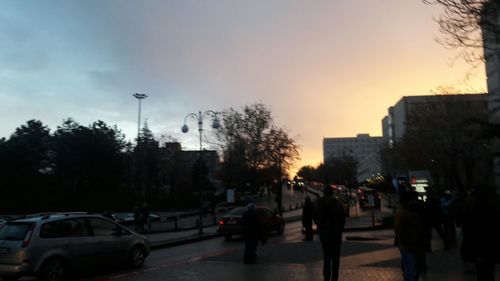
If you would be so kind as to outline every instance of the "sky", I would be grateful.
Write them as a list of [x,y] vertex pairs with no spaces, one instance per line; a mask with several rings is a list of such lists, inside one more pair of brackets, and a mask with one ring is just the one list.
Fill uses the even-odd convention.
[[[43,0],[2,0],[0,6],[0,136],[8,138],[18,127],[32,119],[39,119],[53,131],[69,116],[82,125],[88,125],[98,120],[115,125],[132,141],[137,135],[138,101],[131,95],[137,92],[149,95],[142,103],[142,117],[156,137],[169,136],[180,141],[185,150],[199,149],[196,122],[188,120],[189,132],[183,135],[181,128],[188,113],[209,110],[221,111],[229,108],[240,109],[246,105],[263,102],[272,112],[276,125],[286,130],[301,147],[300,159],[294,168],[322,163],[322,142],[324,137],[353,137],[360,133],[368,133],[372,136],[381,136],[381,121],[388,111],[402,96],[432,94],[439,87],[452,87],[463,92],[486,92],[484,65],[475,69],[458,58],[458,51],[445,48],[435,41],[440,36],[438,24],[434,20],[441,12],[440,7],[425,5],[419,0],[313,0],[176,0]],[[209,119],[205,119],[204,128],[210,133]]]

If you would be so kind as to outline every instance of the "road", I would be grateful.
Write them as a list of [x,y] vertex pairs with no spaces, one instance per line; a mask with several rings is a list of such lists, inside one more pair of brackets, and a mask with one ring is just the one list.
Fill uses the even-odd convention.
[[[228,241],[221,237],[220,238],[212,239],[178,246],[170,248],[158,249],[154,250],[148,258],[143,268],[136,270],[115,270],[96,275],[91,276],[80,279],[82,281],[124,280],[152,280],[145,277],[152,273],[156,276],[161,276],[164,272],[171,277],[172,271],[179,267],[188,268],[191,266],[199,265],[200,261],[215,259],[222,256],[228,256],[236,258],[233,262],[242,263],[242,253],[244,246],[241,237],[236,237]],[[301,224],[296,222],[286,224],[285,235],[272,234],[269,238],[268,244],[259,247],[267,247],[272,244],[277,244],[287,242],[299,242],[303,237],[301,230]],[[185,279],[172,279],[168,278],[162,280],[187,280]]]
[[[187,280],[263,280],[267,280],[266,270],[271,270],[276,278],[276,272],[290,266],[291,273],[299,269],[307,272],[296,273],[307,279],[293,279],[297,280],[312,280],[303,274],[317,275],[321,273],[322,256],[320,244],[317,238],[312,242],[303,242],[300,222],[287,223],[284,235],[273,234],[266,245],[259,245],[257,252],[259,256],[257,265],[244,265],[242,261],[243,241],[237,237],[229,241],[219,238],[168,248],[154,250],[142,269],[136,270],[112,270],[80,279],[80,281],[101,281],[108,280],[131,281],[162,280],[182,281]],[[392,237],[388,231],[378,233],[385,239],[383,243],[373,243],[350,241],[344,241],[343,256],[350,257],[346,259],[347,265],[354,266],[357,260],[352,256],[362,255],[366,252],[382,251],[387,258],[397,260],[399,254],[392,244]],[[253,271],[251,266],[258,267],[263,271]],[[369,236],[377,235],[377,232],[369,232]],[[377,258],[372,258],[372,262],[378,262]],[[277,278],[276,280],[293,280]],[[363,235],[363,233],[356,233],[356,235]]]
[[[226,242],[222,237],[173,247],[154,250],[142,268],[133,270],[120,268],[108,269],[99,272],[87,273],[82,277],[70,279],[73,281],[105,281],[109,280],[128,281],[150,281],[154,280],[181,281],[209,281],[222,280],[247,281],[263,280],[261,281],[291,280],[300,281],[321,280],[322,264],[322,256],[321,247],[317,237],[312,242],[303,242],[300,222],[287,223],[284,235],[271,235],[267,245],[259,245],[257,252],[258,256],[257,265],[247,265],[242,263],[243,243],[240,237]],[[394,237],[392,230],[372,230],[363,232],[344,232],[341,257],[340,279],[346,281],[363,280],[380,281],[384,280],[401,281],[400,256],[398,249],[393,246]],[[473,264],[461,262],[458,244],[450,250],[444,250],[441,240],[433,240],[433,253],[427,256],[429,269],[422,280],[465,281],[475,280]],[[23,281],[35,281],[35,278],[22,278]],[[499,270],[495,276],[500,277]],[[366,210],[356,210],[361,213]]]
[[[214,262],[219,266],[222,262],[240,266],[242,262],[243,243],[242,239],[237,237],[229,241],[225,241],[223,237],[178,246],[174,247],[154,250],[148,258],[144,267],[138,270],[130,270],[117,268],[111,269],[107,269],[98,273],[86,273],[84,277],[76,278],[72,280],[89,281],[120,280],[126,281],[133,280],[210,280],[205,278],[199,279],[195,278],[193,279],[181,277],[188,273],[193,274],[199,268],[203,273],[203,267]],[[287,246],[297,244],[305,244],[301,240],[303,236],[300,222],[287,223],[284,235],[271,235],[268,244],[259,246],[259,250],[267,255],[267,259],[276,260],[286,264],[288,261],[285,257],[291,255],[304,254],[303,252],[296,253]],[[313,250],[305,249],[309,252],[306,259],[300,259],[300,263],[305,262],[321,262],[321,249],[318,241],[313,241]],[[287,202],[291,202],[296,201],[298,204],[303,198],[300,193],[293,193],[293,191],[286,191]],[[267,254],[266,252],[274,247],[278,247],[280,253],[288,253],[287,255],[277,256],[276,253]],[[354,210],[356,206],[351,206],[351,217],[355,214],[360,215],[367,211],[360,209]],[[37,279],[24,277],[20,280],[32,281]],[[349,242],[346,247],[360,247]],[[158,277],[167,274],[170,278],[164,279]],[[292,257],[291,263],[296,264],[299,262]],[[173,272],[177,272],[177,277],[174,277]],[[151,279],[147,276],[156,276]],[[346,248],[345,250],[352,251]]]

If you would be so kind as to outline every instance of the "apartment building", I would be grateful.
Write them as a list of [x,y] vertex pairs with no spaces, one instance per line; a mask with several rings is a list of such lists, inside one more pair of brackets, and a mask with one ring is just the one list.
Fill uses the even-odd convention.
[[323,138],[323,151],[324,163],[328,162],[332,158],[353,157],[358,163],[358,167],[357,180],[361,182],[365,180],[373,175],[381,172],[380,158],[380,154],[379,154],[381,146],[384,142],[384,137],[372,137],[368,134],[359,134],[355,137],[329,138]]
[[484,94],[462,94],[458,95],[433,95],[411,96],[404,96],[393,106],[388,109],[388,115],[382,119],[382,125],[383,137],[390,145],[404,136],[407,124],[417,118],[427,120],[428,126],[432,126],[435,122],[444,120],[458,122],[471,118],[475,118],[483,120],[487,120],[488,116],[488,96]]

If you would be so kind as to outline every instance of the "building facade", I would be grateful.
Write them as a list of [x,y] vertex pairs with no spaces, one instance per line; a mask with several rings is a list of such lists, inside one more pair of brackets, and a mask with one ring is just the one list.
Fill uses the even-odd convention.
[[457,95],[442,95],[408,96],[403,97],[393,106],[388,109],[388,115],[382,119],[383,136],[390,148],[401,141],[407,157],[395,157],[400,160],[391,163],[389,155],[384,155],[384,174],[393,176],[404,175],[410,170],[429,170],[437,184],[445,188],[458,188],[463,190],[474,185],[488,184],[491,180],[491,166],[488,159],[488,142],[484,137],[483,125],[487,122],[489,117],[488,104],[488,94],[461,94]]
[[214,185],[219,185],[215,179],[215,174],[220,165],[220,159],[216,150],[204,150],[200,152],[199,150],[189,151],[182,150],[181,144],[177,142],[172,142],[170,143],[165,143],[163,147],[160,148],[160,176],[163,188],[167,191],[178,191],[181,189],[187,192],[189,188],[193,188],[193,170],[197,162],[201,158],[207,170],[207,177],[210,183]]
[[[488,96],[484,94],[461,94],[459,95],[434,95],[412,96],[404,96],[393,106],[388,109],[388,115],[382,119],[383,137],[390,145],[402,138],[406,131],[407,124],[413,121],[417,116],[419,119],[426,118],[429,122],[428,126],[432,126],[432,120],[437,121],[450,119],[450,115],[455,116],[458,121],[464,120],[475,117],[482,120],[487,120],[488,108]],[[454,112],[457,114],[452,114]]]
[[373,175],[381,172],[380,157],[380,149],[384,142],[384,137],[372,137],[367,134],[359,134],[355,137],[333,138],[323,138],[323,149],[324,163],[327,163],[330,159],[334,158],[353,157],[358,163],[357,181],[360,182],[365,180]]

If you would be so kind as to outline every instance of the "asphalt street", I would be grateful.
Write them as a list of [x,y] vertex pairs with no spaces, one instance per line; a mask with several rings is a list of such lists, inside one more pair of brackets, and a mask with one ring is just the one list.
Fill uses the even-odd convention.
[[[302,241],[303,236],[299,222],[287,224],[285,235],[272,235],[267,245],[258,245],[258,264],[242,264],[243,244],[240,238],[226,242],[222,237],[154,251],[143,268],[139,270],[120,270],[85,278],[80,281],[100,281],[109,280],[132,281],[166,280],[173,281],[202,280],[206,281],[219,280],[249,281],[262,280],[299,280],[303,281],[316,280],[322,280],[322,256],[320,244],[316,236],[314,241],[306,242]],[[393,246],[394,236],[392,230],[379,230],[362,232],[345,232],[342,246],[340,280],[402,280],[399,251]],[[456,245],[452,250],[444,250],[441,241],[433,240],[433,253],[427,256],[429,269],[419,280],[447,280],[470,281],[476,280],[473,264],[464,263],[460,260],[459,249]],[[497,270],[497,278],[500,278],[500,271]]]

